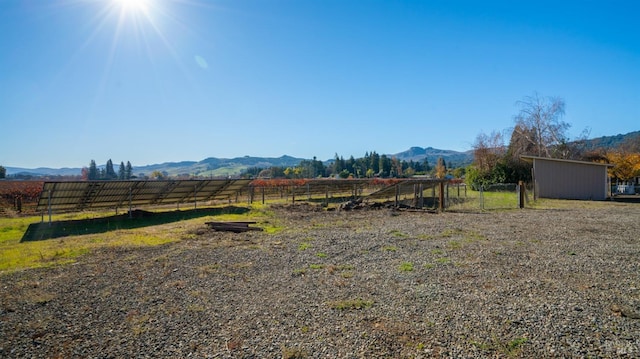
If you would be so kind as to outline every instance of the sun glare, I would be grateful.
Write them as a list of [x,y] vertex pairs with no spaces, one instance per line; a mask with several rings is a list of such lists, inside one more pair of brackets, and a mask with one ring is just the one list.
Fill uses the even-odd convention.
[[148,10],[150,0],[111,0],[115,3],[120,7],[122,11],[127,13],[138,12],[146,13]]

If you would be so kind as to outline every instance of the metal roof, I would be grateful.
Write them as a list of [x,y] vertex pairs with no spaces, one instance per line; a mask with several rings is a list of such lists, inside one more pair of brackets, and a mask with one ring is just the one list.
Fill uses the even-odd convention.
[[37,210],[68,211],[81,210],[93,208],[115,208],[125,206],[155,205],[228,199],[247,187],[252,180],[246,179],[213,179],[209,180],[160,180],[148,181],[144,180],[122,181],[80,181],[58,182],[45,182],[37,206]]
[[552,158],[533,156],[525,155],[521,155],[520,158],[530,163],[534,160],[545,161],[553,161],[558,162],[571,163],[587,165],[599,166],[614,167],[614,164],[583,161],[563,159]]

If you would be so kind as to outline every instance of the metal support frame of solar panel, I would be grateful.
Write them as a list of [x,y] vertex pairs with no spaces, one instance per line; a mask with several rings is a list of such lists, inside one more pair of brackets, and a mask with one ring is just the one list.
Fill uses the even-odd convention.
[[412,179],[393,184],[388,186],[380,190],[370,194],[366,197],[373,199],[393,198],[397,195],[403,196],[406,195],[414,195],[416,190],[416,185],[423,185],[423,191],[433,187],[441,182],[445,182],[448,180],[434,179]]
[[124,206],[135,206],[199,202],[228,199],[249,185],[250,180],[246,179],[224,180],[179,180],[157,181],[84,181],[54,182],[45,182],[37,207],[38,211],[52,210],[57,212],[70,211],[78,211],[94,208],[116,208]]

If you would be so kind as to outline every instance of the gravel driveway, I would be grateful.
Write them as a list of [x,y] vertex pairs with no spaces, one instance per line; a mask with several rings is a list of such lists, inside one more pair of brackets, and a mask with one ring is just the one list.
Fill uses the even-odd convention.
[[343,212],[313,211],[307,206],[277,208],[275,220],[286,229],[273,235],[263,232],[231,233],[213,232],[204,225],[188,232],[180,242],[154,247],[101,250],[82,257],[73,265],[0,274],[0,358],[128,358],[132,357],[211,358],[310,358],[555,357],[640,358],[640,204],[607,203],[587,209],[530,209],[480,213],[449,213],[399,212],[386,209]]

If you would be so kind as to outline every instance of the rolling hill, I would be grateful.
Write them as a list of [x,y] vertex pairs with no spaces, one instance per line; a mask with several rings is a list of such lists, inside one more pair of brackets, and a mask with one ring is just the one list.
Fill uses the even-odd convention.
[[[252,167],[268,168],[273,166],[286,167],[296,166],[304,159],[285,155],[277,158],[244,156],[230,159],[210,157],[200,161],[192,161],[170,162],[140,166],[134,166],[134,175],[139,176],[149,175],[156,170],[172,176],[189,175],[219,177],[239,175],[242,171]],[[460,152],[449,150],[437,149],[430,147],[423,148],[414,146],[405,151],[394,154],[387,154],[387,156],[407,161],[422,162],[426,158],[430,165],[436,165],[438,157],[442,157],[450,168],[466,166],[473,162],[473,151]],[[34,178],[52,176],[79,176],[82,168],[48,168],[44,167],[32,169],[15,167],[5,167],[7,176],[18,176]],[[597,148],[611,149],[619,147],[623,143],[640,137],[640,131],[636,131],[625,134],[621,134],[590,139],[585,141],[585,149],[590,150]],[[333,163],[333,158],[325,161],[326,165]]]

